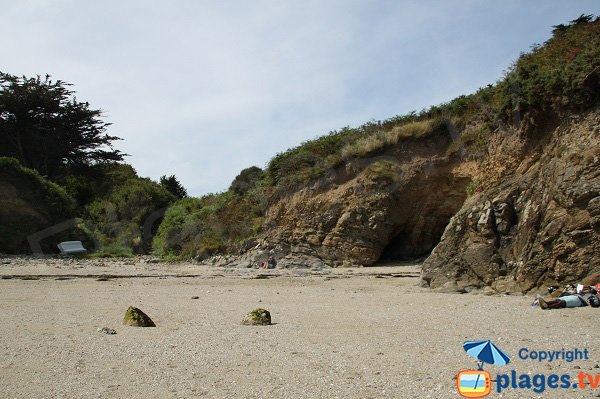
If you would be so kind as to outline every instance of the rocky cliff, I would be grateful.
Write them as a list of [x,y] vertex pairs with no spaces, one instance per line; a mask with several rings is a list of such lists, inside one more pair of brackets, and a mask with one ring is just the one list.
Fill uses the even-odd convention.
[[402,260],[415,259],[429,254],[439,240],[449,220],[461,207],[467,195],[466,187],[471,180],[468,166],[458,158],[445,153],[452,142],[451,133],[443,125],[425,137],[406,139],[389,149],[365,158],[351,159],[311,185],[280,199],[269,208],[266,215],[266,241],[289,251],[292,256],[302,254],[315,256],[331,266],[350,265],[372,265],[382,257]]
[[264,250],[274,250],[282,258],[283,265],[301,264],[312,258],[312,264],[343,265],[371,265],[380,260],[408,260],[428,256],[423,265],[422,284],[429,287],[461,292],[487,287],[500,292],[525,292],[540,286],[578,281],[600,271],[600,110],[596,109],[583,114],[566,117],[557,125],[501,129],[489,137],[487,155],[478,161],[448,151],[453,141],[451,130],[440,128],[425,138],[405,140],[391,149],[371,157],[351,160],[311,185],[280,199],[268,209]]
[[600,109],[596,109],[588,113],[567,117],[556,127],[544,127],[534,134],[523,129],[501,131],[491,137],[488,157],[480,164],[475,178],[481,185],[479,192],[466,200],[447,226],[441,240],[423,265],[422,278],[423,285],[453,291],[467,291],[477,288],[490,287],[497,291],[525,292],[540,286],[578,282],[587,276],[600,271],[600,146]]
[[600,19],[585,14],[568,24],[555,26],[551,39],[520,56],[499,82],[430,109],[334,132],[276,155],[249,192],[266,193],[259,239],[245,242],[242,258],[219,258],[215,264],[239,263],[250,266],[272,254],[280,260],[280,266],[307,266],[311,267],[355,265],[369,266],[387,260],[398,261],[424,259],[421,284],[435,289],[463,292],[479,289],[501,292],[526,292],[542,286],[580,281],[587,276],[599,272],[600,174]]

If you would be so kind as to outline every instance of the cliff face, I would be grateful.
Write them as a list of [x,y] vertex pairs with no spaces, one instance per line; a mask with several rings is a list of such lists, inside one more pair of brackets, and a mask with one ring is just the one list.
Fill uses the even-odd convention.
[[292,256],[300,254],[316,256],[325,263],[334,266],[349,264],[371,265],[381,258],[413,259],[427,255],[438,242],[449,220],[461,207],[467,195],[466,188],[470,181],[468,163],[446,154],[453,137],[443,125],[424,138],[403,140],[394,147],[366,158],[350,160],[310,186],[282,198],[269,208],[266,215],[266,241],[287,250]]
[[452,129],[440,128],[424,138],[404,140],[394,147],[366,158],[351,160],[311,185],[281,198],[268,209],[265,222],[267,248],[276,248],[284,266],[312,258],[332,266],[355,264],[371,265],[380,260],[407,260],[428,256],[423,265],[422,284],[433,288],[461,292],[487,287],[502,292],[512,291],[525,292],[540,286],[577,281],[600,270],[600,110],[596,109],[584,114],[567,117],[558,122],[535,127],[525,124],[520,129],[502,128],[489,137],[486,155],[476,160],[449,150],[453,141]]
[[505,130],[493,136],[488,149],[489,155],[481,164],[475,179],[482,183],[479,192],[468,199],[447,226],[441,240],[422,266],[422,285],[454,291],[462,291],[489,286],[498,291],[527,291],[537,287],[579,281],[589,275],[600,271],[600,153],[600,110],[596,109],[586,114],[565,118],[557,128],[541,127],[535,132]]

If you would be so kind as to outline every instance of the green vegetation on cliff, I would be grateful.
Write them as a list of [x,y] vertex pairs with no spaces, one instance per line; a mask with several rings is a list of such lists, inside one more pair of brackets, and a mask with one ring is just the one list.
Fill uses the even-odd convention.
[[178,201],[168,209],[154,239],[153,246],[156,255],[180,258],[188,258],[197,256],[201,258],[221,253],[229,253],[238,251],[243,247],[245,242],[257,236],[261,229],[266,202],[266,196],[261,178],[262,172],[259,168],[254,167],[241,171],[232,184],[230,190],[222,193],[208,195],[201,198],[185,198]]
[[29,248],[26,237],[54,224],[73,218],[76,214],[76,202],[66,192],[63,188],[41,176],[37,171],[23,167],[15,158],[0,157],[0,250],[9,253],[16,253],[27,252]]
[[56,243],[68,238],[86,241],[91,249],[90,233],[102,247],[102,253],[123,255],[149,252],[149,243],[143,242],[142,231],[146,218],[153,212],[174,202],[176,197],[168,191],[173,190],[180,196],[185,191],[174,176],[165,179],[162,185],[147,179],[140,178],[131,166],[121,163],[125,155],[111,146],[117,138],[105,133],[109,124],[102,121],[101,111],[90,109],[88,102],[79,102],[67,83],[39,77],[27,78],[0,73],[0,158],[0,186],[3,192],[0,201],[3,211],[0,215],[0,252],[26,253],[31,250],[24,240],[27,236],[76,217],[82,218],[89,229],[73,230],[48,238],[43,248],[46,253],[56,252]]
[[[94,235],[102,244],[102,254],[111,255],[127,255],[148,253],[150,249],[150,238],[144,237],[144,225],[148,217],[154,212],[166,207],[175,201],[175,196],[162,186],[151,180],[138,177],[135,173],[120,184],[116,184],[103,195],[99,195],[96,200],[85,207],[85,218],[93,228]],[[112,165],[117,170],[128,166]]]

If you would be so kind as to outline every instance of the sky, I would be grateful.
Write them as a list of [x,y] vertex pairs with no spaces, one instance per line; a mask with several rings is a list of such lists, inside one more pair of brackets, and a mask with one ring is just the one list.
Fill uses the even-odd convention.
[[600,15],[599,0],[322,0],[318,1],[254,0],[91,1],[71,0],[0,0],[3,21],[0,25],[1,71],[16,75],[48,75],[72,84],[78,99],[104,111],[104,121],[112,123],[107,133],[122,138],[114,147],[131,155],[126,160],[143,176],[157,180],[161,175],[176,175],[192,196],[226,190],[240,170],[254,165],[264,168],[273,156],[307,140],[347,126],[357,126],[371,120],[381,120],[444,102],[497,81],[520,53],[549,38],[553,25],[573,20],[583,13]]

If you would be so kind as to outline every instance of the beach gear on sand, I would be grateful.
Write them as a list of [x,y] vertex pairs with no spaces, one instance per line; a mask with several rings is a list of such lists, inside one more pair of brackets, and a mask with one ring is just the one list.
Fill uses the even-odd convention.
[[61,254],[66,255],[71,255],[84,254],[88,251],[83,247],[82,241],[67,241],[59,243],[57,246]]
[[595,296],[591,296],[588,300],[588,303],[590,306],[595,308],[600,307],[600,300],[597,295],[593,295]]
[[567,308],[579,307],[586,306],[587,304],[580,295],[568,295],[566,296],[560,297],[559,299],[565,302]]
[[[572,308],[590,306],[596,308],[600,308],[600,300],[599,295],[600,284],[594,285],[596,286],[580,284],[575,285],[569,284],[564,289],[558,298],[545,300],[538,295],[532,304],[533,307],[537,303],[543,309],[551,309]],[[551,293],[550,289],[547,290]]]

